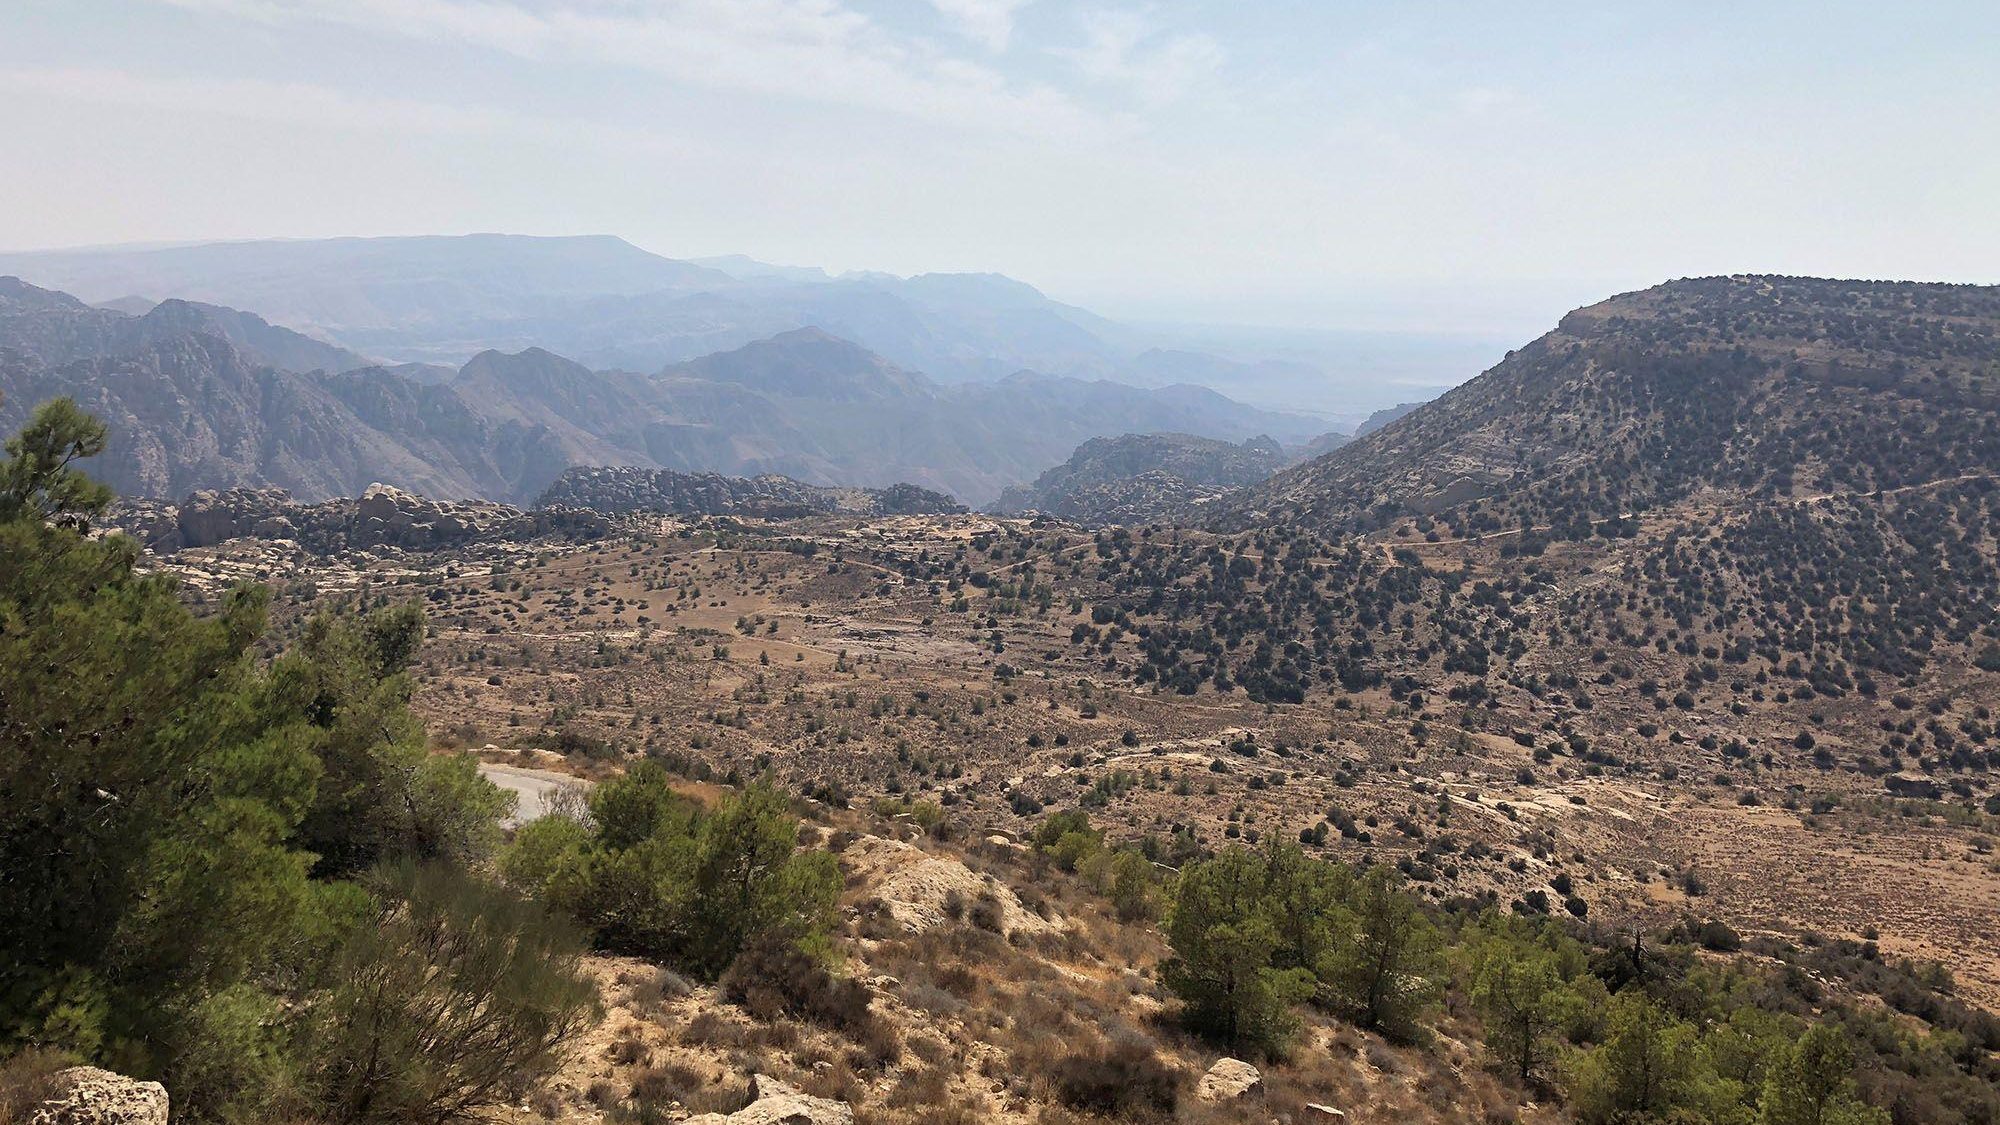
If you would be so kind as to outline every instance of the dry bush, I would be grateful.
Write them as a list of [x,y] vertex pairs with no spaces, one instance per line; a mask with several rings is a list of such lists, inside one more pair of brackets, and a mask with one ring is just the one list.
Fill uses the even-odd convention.
[[704,1009],[698,1013],[679,1029],[679,1039],[687,1045],[729,1048],[741,1048],[749,1042],[748,1028],[729,1019],[712,1010]]
[[826,1060],[830,1064],[824,1067],[808,1066],[808,1072],[799,1085],[800,1090],[810,1095],[842,1102],[852,1106],[859,1105],[868,1094],[868,1088],[843,1061]]
[[981,894],[965,912],[968,923],[980,930],[996,934],[1004,932],[1004,910],[997,896],[989,890]]
[[636,1026],[628,1025],[613,1042],[608,1051],[608,1057],[615,1065],[626,1066],[638,1065],[649,1060],[650,1053],[644,1041],[639,1035]]
[[836,978],[817,961],[783,938],[767,937],[753,942],[736,957],[719,981],[723,996],[755,1017],[766,1022],[790,1015],[839,1032],[858,1042],[867,1037],[876,1021],[868,989],[857,980]]
[[884,1104],[891,1108],[908,1109],[943,1105],[947,1103],[952,1075],[944,1069],[936,1067],[923,1067],[906,1072],[884,1099]]
[[0,1063],[0,1125],[22,1125],[35,1107],[55,1094],[53,1078],[58,1071],[75,1064],[77,1060],[62,1053],[31,1047]]
[[1162,1060],[1151,1045],[1131,1036],[1104,1047],[1074,1052],[1057,1061],[1050,1076],[1057,1098],[1069,1108],[1105,1115],[1118,1115],[1125,1120],[1144,1120],[1173,1114],[1178,1104],[1182,1072]]

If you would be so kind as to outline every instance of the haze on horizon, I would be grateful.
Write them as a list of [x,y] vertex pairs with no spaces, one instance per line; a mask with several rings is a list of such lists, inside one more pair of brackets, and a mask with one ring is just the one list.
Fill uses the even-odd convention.
[[611,233],[673,258],[734,254],[842,270],[1006,272],[1066,300],[1129,319],[1495,334],[1526,339],[1571,306],[1675,276],[1746,271],[1994,282],[2000,245],[1990,201],[2000,194],[2000,8],[1982,3],[1541,4],[1531,12],[1486,5],[979,0],[17,0],[0,13],[0,144],[24,159],[0,184],[0,249],[131,242],[465,232]]

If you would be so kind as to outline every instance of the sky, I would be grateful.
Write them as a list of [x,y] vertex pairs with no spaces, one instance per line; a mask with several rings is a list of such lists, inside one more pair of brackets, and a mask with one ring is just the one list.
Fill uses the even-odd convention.
[[1444,2],[1363,0],[3,0],[0,20],[0,250],[153,241],[495,231],[534,234],[612,233],[674,258],[729,254],[837,269],[1000,271],[1103,313],[1140,320],[1479,333],[1543,331],[1566,308],[1673,277],[1745,271],[2000,282],[2000,3],[1979,2]]

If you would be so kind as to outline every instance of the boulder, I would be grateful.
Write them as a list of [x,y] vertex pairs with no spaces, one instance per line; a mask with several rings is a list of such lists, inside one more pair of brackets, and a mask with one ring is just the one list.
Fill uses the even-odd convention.
[[1241,1060],[1226,1057],[1218,1060],[1200,1079],[1196,1089],[1196,1096],[1205,1101],[1220,1102],[1237,1100],[1260,1092],[1262,1087],[1261,1073],[1253,1066]]
[[751,1080],[753,1102],[743,1109],[727,1115],[712,1113],[689,1118],[683,1125],[854,1125],[854,1112],[844,1103],[807,1095],[784,1083],[764,1075],[754,1075]]
[[32,1110],[27,1118],[27,1125],[166,1125],[168,1118],[168,1094],[159,1083],[137,1081],[96,1067],[80,1066],[58,1071],[51,1079],[52,1095]]
[[238,533],[234,513],[224,505],[219,494],[213,491],[200,491],[189,496],[180,507],[178,523],[179,541],[186,546],[207,546],[235,537]]
[[1348,1116],[1343,1110],[1320,1103],[1309,1103],[1304,1106],[1305,1121],[1319,1125],[1331,1125],[1336,1122],[1344,1122]]
[[262,517],[252,528],[251,534],[257,538],[269,540],[289,540],[298,538],[298,529],[289,518],[280,515]]

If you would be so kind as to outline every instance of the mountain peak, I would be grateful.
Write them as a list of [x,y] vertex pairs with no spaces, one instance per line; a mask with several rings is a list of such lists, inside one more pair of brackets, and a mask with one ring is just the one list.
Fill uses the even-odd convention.
[[763,393],[792,398],[833,400],[933,394],[935,387],[925,376],[904,370],[860,345],[811,325],[749,343],[734,350],[710,355],[667,369],[667,375],[681,374],[748,387]]
[[39,309],[58,310],[75,310],[88,308],[83,302],[66,293],[33,285],[16,276],[0,275],[0,311],[23,311]]

